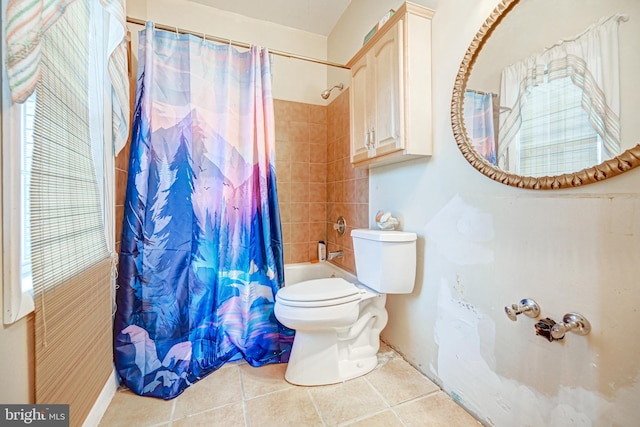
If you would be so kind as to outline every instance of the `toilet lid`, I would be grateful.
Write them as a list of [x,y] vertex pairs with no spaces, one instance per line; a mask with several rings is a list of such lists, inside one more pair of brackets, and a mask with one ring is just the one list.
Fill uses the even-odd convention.
[[276,295],[276,300],[282,304],[292,306],[311,306],[316,307],[342,304],[358,300],[360,299],[360,290],[353,284],[341,278],[324,278],[305,281],[284,287],[279,290]]

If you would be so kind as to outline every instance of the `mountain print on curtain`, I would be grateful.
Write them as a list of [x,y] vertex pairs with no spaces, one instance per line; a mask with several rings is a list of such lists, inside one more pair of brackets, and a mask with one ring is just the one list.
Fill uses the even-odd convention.
[[137,394],[170,399],[177,396],[189,385],[233,359],[242,357],[253,366],[287,361],[294,332],[279,324],[273,313],[274,295],[284,282],[282,242],[274,165],[274,131],[270,57],[266,50],[255,47],[246,52],[239,52],[230,46],[206,43],[196,37],[160,31],[148,24],[140,36],[139,63],[135,112],[121,245],[114,331],[114,347],[116,367],[125,384]]

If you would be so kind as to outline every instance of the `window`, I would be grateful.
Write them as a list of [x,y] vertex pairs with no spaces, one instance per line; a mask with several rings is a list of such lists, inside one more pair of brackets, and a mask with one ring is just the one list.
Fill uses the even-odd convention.
[[29,197],[30,172],[33,152],[33,134],[35,111],[35,95],[22,105],[11,105],[5,79],[3,74],[3,112],[2,116],[3,166],[3,245],[5,256],[3,260],[4,306],[4,324],[13,323],[32,311],[34,307],[31,264]]
[[21,224],[20,229],[21,255],[21,290],[32,294],[33,290],[31,262],[31,245],[30,202],[30,194],[29,190],[31,177],[31,169],[33,157],[33,137],[35,114],[35,93],[29,99],[21,108],[21,139],[20,143],[21,161],[21,169],[20,176],[21,190],[20,194],[21,202],[20,206],[21,210],[20,215]]
[[[4,324],[10,324],[34,310],[34,288],[37,295],[38,282],[43,286],[54,286],[109,255],[112,245],[113,216],[109,211],[112,204],[112,157],[103,158],[105,142],[110,140],[110,106],[108,78],[105,60],[107,26],[103,25],[105,15],[97,5],[93,15],[89,10],[99,2],[86,0],[67,8],[74,11],[76,22],[67,32],[48,30],[41,40],[42,47],[41,76],[37,89],[24,104],[11,103],[6,66],[2,71],[2,199]],[[2,43],[2,62],[6,61],[7,51]],[[2,35],[5,39],[6,25],[3,13]],[[6,8],[6,0],[1,5]]]
[[574,172],[602,162],[602,140],[589,121],[588,114],[581,105],[583,93],[581,89],[574,85],[569,76],[531,87],[527,95],[527,99],[522,111],[522,123],[515,147],[518,151],[516,173],[527,176],[548,176]]

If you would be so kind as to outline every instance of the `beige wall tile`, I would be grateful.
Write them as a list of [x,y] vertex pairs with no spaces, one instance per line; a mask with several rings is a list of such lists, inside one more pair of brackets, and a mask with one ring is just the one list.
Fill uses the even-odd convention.
[[115,168],[126,172],[128,170],[128,166],[130,157],[130,141],[127,141],[126,145],[123,148],[118,154],[115,159]]
[[355,197],[355,203],[364,204],[368,204],[369,192],[369,184],[368,177],[364,178],[358,178],[355,180],[356,184]]
[[115,209],[115,240],[118,242],[122,241],[121,240],[121,236],[123,227],[124,217],[124,206],[116,206]]
[[281,205],[283,203],[288,203],[292,201],[291,194],[292,189],[291,188],[291,183],[286,181],[284,182],[278,181],[277,183],[277,187],[278,199]]
[[302,222],[309,223],[309,203],[291,203],[291,218],[290,223],[298,223]]
[[369,228],[369,222],[368,218],[369,212],[369,208],[368,204],[360,204],[360,203],[356,205],[356,219],[354,224],[354,228]]
[[291,182],[302,183],[309,183],[310,179],[310,162],[303,162],[291,161]]
[[292,242],[291,227],[291,223],[283,223],[282,225],[282,229],[283,241],[286,242]]
[[292,143],[287,140],[281,140],[276,140],[276,145],[275,149],[276,153],[276,161],[290,161],[292,157]]
[[290,160],[276,160],[276,177],[278,186],[278,190],[280,189],[279,184],[282,183],[287,183],[292,181],[291,176],[291,170],[292,166]]
[[274,124],[275,129],[276,149],[277,151],[279,142],[290,142],[290,122],[286,120],[278,120],[276,115],[276,120]]
[[310,241],[309,223],[301,223],[297,224],[293,224],[291,227],[291,243],[306,243]]
[[311,260],[318,260],[318,241],[310,241],[309,244],[309,252],[308,252],[310,261]]
[[309,213],[309,222],[322,222],[326,221],[326,203],[321,203],[323,202],[318,203],[314,202],[315,203],[310,203],[309,208],[310,208]]
[[313,144],[326,144],[327,140],[327,128],[326,124],[315,124],[311,123],[313,124],[309,124],[309,142]]
[[317,163],[326,163],[328,155],[328,150],[326,142],[322,143],[310,143],[310,161]]
[[319,105],[309,105],[309,122],[316,124],[321,124],[326,126],[327,122],[327,107]]
[[[309,182],[318,183],[327,183],[327,163],[309,163]],[[313,157],[312,160],[313,162]]]
[[290,121],[309,122],[309,116],[310,108],[309,104],[306,104],[297,102],[281,100],[274,100],[274,113],[275,117],[286,117]]
[[292,263],[292,244],[286,243],[283,245],[283,249],[284,255],[283,253],[284,263],[287,264]]
[[348,180],[344,181],[344,201],[348,203],[355,203],[356,201],[356,182],[353,178]]
[[310,160],[310,146],[308,142],[293,142],[291,145],[291,160],[294,162],[304,162],[308,163]]
[[291,201],[295,203],[296,202],[304,202],[308,203],[310,201],[309,192],[309,185],[308,181],[306,182],[291,182]]
[[116,196],[115,205],[124,205],[125,201],[127,182],[127,174],[126,170],[116,169],[115,174],[115,192]]
[[309,240],[312,244],[317,245],[317,242],[326,239],[325,234],[326,236],[326,222],[313,222],[309,224]]
[[308,145],[310,141],[310,126],[308,122],[301,122],[293,121],[288,123],[290,128],[289,133],[289,140],[295,145],[304,144]]
[[291,211],[292,210],[291,203],[286,202],[282,202],[279,204],[281,220],[282,224],[287,223],[291,223],[292,221],[291,220],[292,216]]
[[323,203],[323,204],[327,202],[327,184],[323,183],[313,183],[313,182],[309,184],[309,201],[312,202]]
[[291,262],[294,263],[309,262],[309,256],[308,249],[309,245],[308,241],[303,243],[291,243]]

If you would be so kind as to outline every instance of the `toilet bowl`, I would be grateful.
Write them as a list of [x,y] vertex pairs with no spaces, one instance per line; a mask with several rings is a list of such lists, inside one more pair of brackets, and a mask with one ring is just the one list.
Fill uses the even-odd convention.
[[[415,278],[415,233],[372,230],[352,230],[358,282],[352,283],[340,278],[330,278],[310,280],[283,287],[277,292],[274,313],[277,319],[284,325],[296,331],[285,378],[288,382],[298,385],[322,385],[340,382],[361,376],[374,369],[377,364],[377,355],[380,333],[387,323],[388,317],[385,307],[386,293],[407,293],[412,291]],[[359,254],[367,258],[359,260]]]
[[387,323],[387,314],[384,308],[386,296],[368,289],[362,285],[358,286],[341,278],[328,278],[307,281],[287,286],[277,293],[274,310],[276,318],[284,325],[296,331],[294,342],[285,376],[288,382],[298,385],[320,385],[341,382],[367,373],[376,366],[380,332]]

